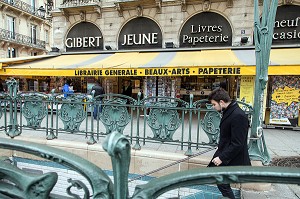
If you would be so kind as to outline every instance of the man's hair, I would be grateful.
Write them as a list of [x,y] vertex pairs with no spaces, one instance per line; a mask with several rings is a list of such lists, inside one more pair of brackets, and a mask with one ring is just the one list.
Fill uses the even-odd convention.
[[226,91],[222,88],[218,88],[214,90],[208,95],[208,99],[209,101],[214,100],[217,102],[220,102],[220,100],[224,101],[226,103],[231,101],[230,97],[227,91]]

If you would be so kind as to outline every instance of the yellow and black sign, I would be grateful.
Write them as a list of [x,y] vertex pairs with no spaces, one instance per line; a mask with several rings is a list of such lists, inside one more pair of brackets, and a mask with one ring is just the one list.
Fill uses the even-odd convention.
[[0,75],[7,75],[36,76],[78,76],[82,77],[95,76],[153,76],[180,76],[209,75],[220,75],[224,76],[237,75],[255,75],[255,67],[250,66],[241,66],[239,67],[190,67],[180,68],[176,67],[172,68],[120,68],[113,69],[111,68],[83,69],[84,68],[78,69],[34,69],[8,68],[0,70]]
[[89,69],[85,70],[86,69],[75,70],[74,72],[74,76],[172,76],[193,75],[240,75],[241,73],[241,68],[237,67],[238,68],[230,67],[210,67],[212,68],[205,67],[197,68],[199,67],[195,68],[147,68],[125,69],[101,69],[93,70]]

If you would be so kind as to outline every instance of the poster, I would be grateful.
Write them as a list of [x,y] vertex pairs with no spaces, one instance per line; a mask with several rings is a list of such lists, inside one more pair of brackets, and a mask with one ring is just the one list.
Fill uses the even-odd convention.
[[270,118],[270,124],[278,124],[291,125],[296,126],[297,124],[300,105],[299,101],[300,99],[300,77],[292,76],[276,76],[273,78],[272,87],[271,105]]
[[249,104],[253,106],[254,90],[254,86],[255,80],[254,76],[243,76],[241,77],[240,90],[240,100],[245,102],[245,103]]

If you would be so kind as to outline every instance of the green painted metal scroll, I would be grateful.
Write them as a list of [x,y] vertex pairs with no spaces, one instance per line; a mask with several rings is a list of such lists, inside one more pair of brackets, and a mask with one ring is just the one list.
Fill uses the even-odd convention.
[[268,80],[268,70],[270,54],[273,33],[278,0],[264,0],[263,6],[262,16],[260,20],[259,13],[259,4],[258,0],[254,0],[254,33],[256,56],[256,77],[255,84],[254,107],[254,112],[252,122],[251,134],[250,138],[249,147],[249,153],[252,160],[257,160],[261,161],[265,164],[269,163],[271,159],[267,149],[266,144],[264,138],[262,125],[263,119],[263,111],[264,91],[266,87]]

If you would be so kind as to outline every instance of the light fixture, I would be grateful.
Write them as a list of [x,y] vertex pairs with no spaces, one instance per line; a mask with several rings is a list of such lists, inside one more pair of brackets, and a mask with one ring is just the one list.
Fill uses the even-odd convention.
[[239,41],[243,44],[246,44],[248,41],[248,37],[241,37],[241,41]]
[[174,43],[172,42],[165,42],[165,48],[174,48]]
[[59,52],[59,48],[55,47],[52,47],[51,50],[51,52]]
[[107,50],[112,50],[111,46],[110,45],[106,45],[105,48]]
[[43,6],[41,6],[38,8],[38,12],[40,16],[40,17],[45,18],[45,15],[46,11]]

